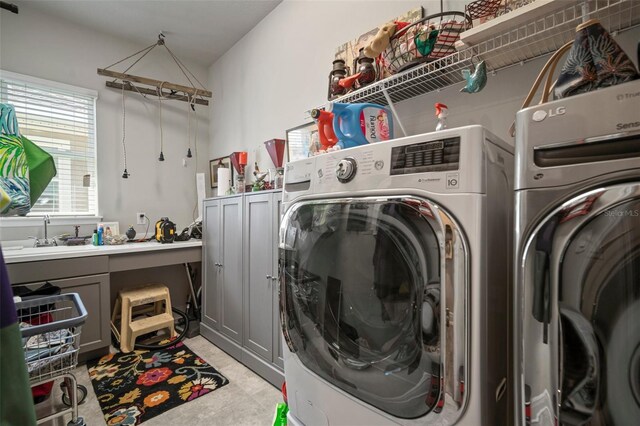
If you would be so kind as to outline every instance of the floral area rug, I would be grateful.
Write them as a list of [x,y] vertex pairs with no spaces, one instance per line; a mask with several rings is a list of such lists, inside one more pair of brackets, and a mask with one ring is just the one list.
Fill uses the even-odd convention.
[[106,355],[97,361],[87,363],[90,377],[107,425],[137,425],[177,406],[205,395],[225,385],[230,381],[194,353],[181,342],[169,348],[156,351],[135,351],[127,354],[119,353]]

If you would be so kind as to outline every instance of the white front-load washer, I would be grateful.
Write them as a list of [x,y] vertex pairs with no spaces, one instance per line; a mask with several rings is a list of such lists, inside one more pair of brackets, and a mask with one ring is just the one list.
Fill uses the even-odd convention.
[[516,211],[515,278],[515,375],[516,425],[616,425],[623,426],[640,424],[640,80],[631,82],[524,109],[517,114],[515,196]]
[[285,212],[280,231],[280,307],[285,346],[285,373],[290,425],[373,425],[390,424],[413,425],[500,425],[508,423],[510,266],[512,237],[512,190],[513,160],[512,147],[479,126],[469,126],[343,150],[289,163],[286,167],[283,200]]

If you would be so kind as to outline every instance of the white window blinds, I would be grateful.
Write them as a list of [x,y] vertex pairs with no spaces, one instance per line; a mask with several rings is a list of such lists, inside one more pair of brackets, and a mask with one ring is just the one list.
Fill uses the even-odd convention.
[[57,174],[32,208],[30,215],[52,214],[69,215],[97,215],[96,149],[95,110],[97,94],[92,91],[2,71],[0,75],[0,102],[14,105],[19,125],[20,133],[52,155],[57,169]]

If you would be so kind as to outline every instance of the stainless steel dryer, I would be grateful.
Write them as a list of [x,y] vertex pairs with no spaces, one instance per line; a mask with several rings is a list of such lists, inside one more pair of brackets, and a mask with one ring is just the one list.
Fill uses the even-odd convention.
[[512,237],[513,149],[480,126],[470,126],[343,150],[287,164],[283,199],[285,214],[280,231],[281,310],[285,347],[285,374],[288,397],[290,425],[379,425],[383,424],[422,425],[481,424],[500,425],[507,423],[508,343],[508,315]]
[[516,328],[516,419],[518,424],[553,425],[634,425],[640,423],[640,80],[526,109],[518,113],[516,141]]

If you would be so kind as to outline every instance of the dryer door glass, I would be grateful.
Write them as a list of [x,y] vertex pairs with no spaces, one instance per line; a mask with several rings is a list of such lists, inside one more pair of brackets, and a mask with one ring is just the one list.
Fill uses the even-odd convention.
[[282,297],[285,335],[291,348],[304,366],[335,386],[387,413],[400,418],[413,418],[425,415],[439,403],[441,377],[440,335],[441,307],[441,250],[434,217],[430,210],[400,199],[363,200],[353,199],[347,202],[304,203],[294,206],[284,219],[280,248],[281,274],[284,278]]
[[537,227],[527,245],[524,261],[522,312],[522,358],[519,362],[524,370],[524,416],[527,423],[538,425],[558,424],[567,425],[620,425],[637,424],[640,417],[640,184],[624,184],[597,189],[571,199],[558,208]]
[[624,425],[637,424],[640,420],[640,199],[634,199],[604,211],[585,224],[573,237],[566,250],[561,264],[559,290],[562,356],[560,360],[561,388],[560,421],[566,424],[581,424],[590,417],[592,425]]

